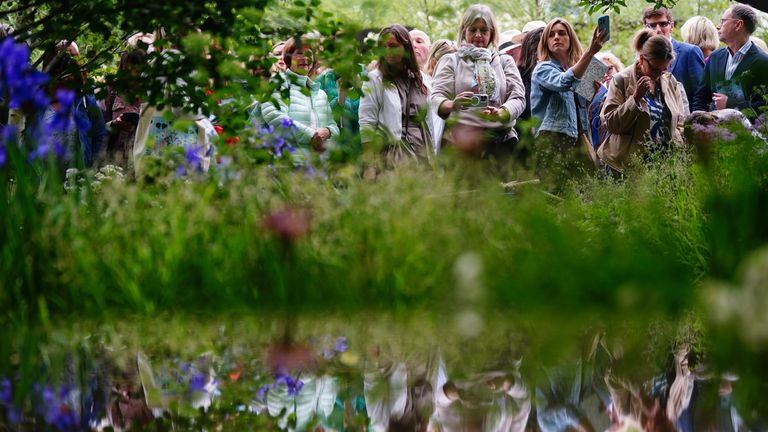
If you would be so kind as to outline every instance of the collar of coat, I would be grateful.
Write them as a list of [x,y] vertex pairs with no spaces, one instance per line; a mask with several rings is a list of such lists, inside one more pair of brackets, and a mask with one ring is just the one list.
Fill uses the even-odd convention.
[[290,70],[286,70],[284,74],[287,82],[298,85],[302,87],[309,88],[313,90],[317,90],[319,86],[316,82],[312,80],[307,76],[298,74]]

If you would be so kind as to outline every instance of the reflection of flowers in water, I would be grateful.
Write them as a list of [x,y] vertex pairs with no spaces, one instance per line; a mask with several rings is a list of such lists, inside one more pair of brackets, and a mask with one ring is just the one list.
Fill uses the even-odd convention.
[[50,386],[46,386],[43,391],[43,405],[42,409],[46,423],[55,427],[61,431],[73,431],[79,429],[79,422],[75,411],[68,405],[67,400],[71,390],[66,386],[62,386],[58,392],[54,392]]
[[345,336],[340,336],[336,338],[332,341],[329,336],[324,336],[322,343],[318,347],[322,352],[322,357],[326,360],[331,360],[339,354],[346,352],[348,348],[347,339]]
[[288,374],[284,372],[280,372],[277,376],[275,382],[274,389],[281,385],[285,386],[288,395],[294,397],[298,396],[299,393],[303,387],[304,382],[300,380],[298,376],[294,379]]
[[20,423],[22,419],[21,412],[14,406],[12,385],[9,379],[3,378],[0,384],[0,407],[4,408],[8,422],[12,425]]
[[266,215],[263,220],[263,224],[266,229],[281,239],[284,243],[289,244],[305,236],[310,232],[311,222],[311,215],[308,209],[289,207],[284,208],[284,209],[272,212]]
[[274,376],[274,382],[270,384],[264,384],[258,388],[255,400],[265,405],[267,398],[267,393],[271,390],[277,390],[284,386],[289,397],[297,397],[304,385],[304,382],[300,379],[298,374],[295,379],[289,374],[283,370],[280,370]]

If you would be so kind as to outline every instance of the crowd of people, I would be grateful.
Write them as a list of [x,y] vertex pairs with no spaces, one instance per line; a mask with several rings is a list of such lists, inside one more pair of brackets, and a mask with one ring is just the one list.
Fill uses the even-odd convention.
[[[617,57],[602,50],[610,33],[596,28],[585,50],[570,22],[562,18],[527,23],[522,30],[500,31],[492,9],[480,4],[469,6],[460,20],[455,41],[442,39],[432,42],[425,32],[393,23],[377,33],[378,58],[367,66],[360,65],[361,97],[342,84],[332,67],[322,64],[315,35],[275,43],[272,52],[275,60],[271,72],[280,77],[290,98],[279,103],[254,103],[249,112],[249,119],[256,128],[291,124],[297,131],[289,137],[299,160],[321,160],[336,146],[362,146],[362,151],[380,154],[389,164],[407,159],[425,162],[449,147],[486,159],[532,161],[535,173],[543,182],[557,189],[570,179],[598,172],[620,178],[634,155],[664,154],[686,143],[682,128],[692,111],[742,110],[747,117],[754,120],[765,101],[759,87],[768,83],[768,58],[763,41],[752,36],[759,24],[756,10],[737,3],[724,10],[718,27],[704,17],[692,17],[680,28],[684,42],[671,37],[676,24],[669,9],[648,7],[642,17],[642,26],[633,39],[634,61],[626,68]],[[65,139],[77,166],[90,167],[100,159],[139,171],[141,158],[153,151],[146,143],[197,145],[204,150],[202,167],[209,168],[216,129],[208,117],[171,108],[159,110],[109,89],[97,112],[94,96],[81,93],[75,98],[76,132]],[[45,59],[45,69],[52,73],[54,87],[85,79],[77,67],[78,48],[73,41],[59,47],[63,52]],[[129,49],[120,57],[119,72],[135,75],[154,39],[151,34],[137,34],[128,41]],[[594,92],[580,92],[586,72],[596,60],[607,67],[603,77],[587,84]],[[2,119],[25,124],[51,120],[53,109],[26,119]],[[186,132],[173,129],[169,120],[182,118],[193,122]],[[519,145],[519,134],[532,132],[536,139],[532,149]],[[532,130],[522,120],[536,119]]]

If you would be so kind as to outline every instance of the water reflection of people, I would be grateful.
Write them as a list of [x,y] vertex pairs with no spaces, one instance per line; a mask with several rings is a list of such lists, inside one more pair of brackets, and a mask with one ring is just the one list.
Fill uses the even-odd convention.
[[601,335],[596,335],[589,346],[577,361],[544,370],[547,380],[546,385],[539,385],[536,390],[537,414],[538,426],[544,432],[556,432],[574,430],[594,431],[609,429],[610,419],[607,408],[611,405],[611,398],[607,380],[608,372],[613,361],[613,357],[603,341]]
[[491,371],[464,381],[453,381],[449,379],[444,361],[440,359],[433,374],[432,381],[434,389],[434,411],[427,430],[431,432],[488,431],[524,431],[531,411],[531,404],[527,388],[517,372]]
[[295,379],[303,384],[299,387],[291,388],[285,385],[272,388],[268,391],[266,399],[267,403],[267,410],[271,416],[276,417],[281,430],[302,431],[311,429],[313,418],[326,418],[330,416],[335,406],[336,396],[338,392],[336,378],[328,376],[322,376],[318,377],[307,374],[301,374]]
[[426,379],[425,371],[413,367],[409,374],[409,369],[404,361],[381,361],[378,347],[369,350],[369,357],[365,367],[364,380],[364,392],[367,410],[370,421],[370,429],[376,432],[393,431],[426,431],[428,413],[432,411],[432,387]]

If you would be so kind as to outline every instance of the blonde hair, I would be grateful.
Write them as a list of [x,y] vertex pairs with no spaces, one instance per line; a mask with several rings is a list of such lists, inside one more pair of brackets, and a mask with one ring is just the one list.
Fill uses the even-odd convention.
[[457,49],[453,41],[446,39],[439,39],[432,44],[428,55],[427,64],[427,71],[428,75],[432,76],[438,63],[443,56],[447,54],[456,52]]
[[703,50],[713,51],[716,50],[720,42],[717,29],[711,20],[703,16],[696,16],[687,20],[680,29],[682,38],[684,42],[698,46]]
[[491,9],[487,5],[479,4],[468,6],[460,22],[460,26],[457,35],[457,44],[460,46],[465,40],[465,32],[478,18],[483,20],[490,29],[491,33],[491,37],[489,42],[489,46],[492,45],[497,48],[499,38],[497,21]]
[[632,44],[635,51],[646,60],[672,60],[674,57],[674,51],[672,46],[670,40],[663,36],[657,35],[652,29],[642,29],[636,33]]
[[755,36],[750,36],[750,40],[764,53],[768,53],[768,46],[764,40],[759,38]]
[[624,69],[624,65],[615,55],[610,52],[606,51],[607,52],[600,52],[595,55],[595,58],[606,64],[615,68],[616,72],[618,72]]
[[560,24],[564,26],[569,37],[569,43],[568,58],[569,64],[561,66],[569,67],[577,63],[582,56],[583,52],[580,42],[571,24],[563,18],[553,18],[544,29],[538,48],[538,57],[539,61],[549,61],[551,58],[551,52],[549,51],[548,44],[549,35],[555,25]]

